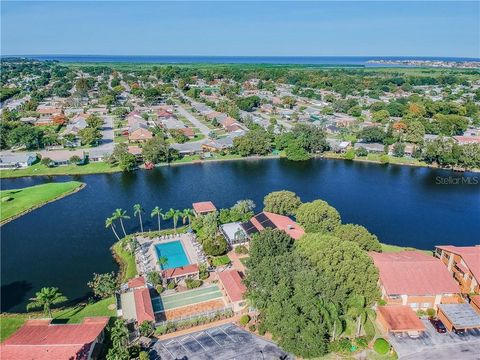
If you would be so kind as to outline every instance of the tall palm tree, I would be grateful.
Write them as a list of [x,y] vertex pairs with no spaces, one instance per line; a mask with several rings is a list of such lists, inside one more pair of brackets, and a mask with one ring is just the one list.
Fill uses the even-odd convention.
[[113,217],[110,217],[105,220],[105,227],[107,228],[111,227],[113,232],[116,237],[119,242],[120,240],[120,239],[115,229],[115,225],[113,219],[114,221]]
[[338,307],[332,302],[327,301],[323,298],[321,298],[320,301],[319,307],[318,307],[323,321],[321,322],[325,323],[328,329],[331,334],[331,341],[335,340],[342,332],[342,323]]
[[164,214],[162,212],[163,210],[157,206],[152,210],[151,215],[151,217],[157,216],[158,222],[158,226],[159,232],[161,229],[161,224],[160,217],[164,218],[165,220]]
[[368,308],[366,305],[364,297],[359,295],[355,295],[350,297],[347,301],[347,309],[346,314],[347,318],[352,319],[356,324],[355,336],[360,336],[361,330],[367,319],[368,313]]
[[174,218],[173,219],[174,229],[174,233],[176,233],[176,228],[178,221],[181,216],[183,216],[183,212],[179,210],[176,210],[172,208],[170,208],[170,210],[165,214],[165,218],[168,219]]
[[162,267],[168,263],[168,258],[164,256],[161,256],[159,257],[157,262],[161,269],[164,268]]
[[192,209],[184,209],[182,213],[182,221],[184,226],[186,224],[186,220],[188,219],[188,223],[190,226],[191,222],[191,218],[192,219],[194,215]]
[[68,300],[59,290],[58,288],[54,287],[43,287],[40,291],[36,293],[34,298],[30,299],[30,301],[27,305],[27,311],[34,309],[43,308],[44,314],[52,318],[51,307],[53,305],[59,304],[64,302]]
[[123,222],[123,219],[130,219],[130,217],[126,215],[127,211],[119,208],[118,207],[112,215],[114,221],[115,220],[119,219],[125,237],[126,235],[126,233]]
[[137,216],[138,214],[140,225],[141,230],[142,234],[144,232],[143,230],[142,213],[144,213],[145,212],[143,208],[140,204],[135,204],[133,207],[134,212],[134,216]]

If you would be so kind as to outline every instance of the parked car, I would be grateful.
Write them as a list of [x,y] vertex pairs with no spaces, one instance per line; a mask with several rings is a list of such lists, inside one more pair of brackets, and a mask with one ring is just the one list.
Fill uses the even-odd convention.
[[412,339],[416,339],[420,337],[420,335],[419,331],[408,331],[407,333],[410,338]]
[[460,335],[465,335],[466,333],[465,329],[455,329],[454,327],[453,332],[454,330],[455,334]]
[[435,329],[438,333],[446,333],[446,328],[443,323],[439,319],[435,318],[431,318],[429,319],[431,323]]

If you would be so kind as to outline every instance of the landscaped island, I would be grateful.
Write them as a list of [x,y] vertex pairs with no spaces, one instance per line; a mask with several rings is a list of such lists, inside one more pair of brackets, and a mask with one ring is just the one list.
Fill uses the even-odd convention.
[[0,191],[1,207],[1,225],[50,202],[68,195],[79,190],[85,186],[85,184],[77,181],[68,181],[70,182],[52,183],[43,184],[19,189],[4,190]]

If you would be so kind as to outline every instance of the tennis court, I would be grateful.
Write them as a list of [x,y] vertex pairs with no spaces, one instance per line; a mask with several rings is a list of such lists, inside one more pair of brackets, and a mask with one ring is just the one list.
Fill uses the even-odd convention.
[[152,301],[154,312],[161,312],[177,308],[195,304],[202,302],[209,301],[220,298],[222,298],[223,295],[217,285],[211,285],[211,286],[199,288],[170,295],[161,296],[156,298],[153,298]]

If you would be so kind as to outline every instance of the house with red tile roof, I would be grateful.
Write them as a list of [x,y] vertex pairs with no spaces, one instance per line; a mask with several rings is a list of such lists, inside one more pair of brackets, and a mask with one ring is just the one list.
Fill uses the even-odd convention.
[[27,320],[22,327],[0,345],[0,359],[5,360],[87,360],[100,358],[101,354],[101,344],[104,338],[104,330],[109,321],[109,317],[86,317],[82,323],[78,324],[51,324],[51,319],[41,319]]
[[303,228],[293,220],[287,216],[277,214],[269,212],[264,211],[252,217],[249,221],[241,224],[242,227],[248,236],[251,237],[255,233],[259,232],[267,228],[278,229],[284,231],[294,239],[299,239],[305,232]]
[[149,130],[148,126],[140,122],[135,124],[129,128],[129,133],[128,135],[129,141],[136,142],[144,142],[148,140],[153,138],[153,133]]
[[190,139],[196,138],[195,137],[195,131],[191,128],[187,128],[187,127],[185,128],[181,128],[180,131],[182,131],[183,134]]
[[439,304],[446,303],[454,303],[461,302],[459,287],[448,272],[440,260],[432,256],[416,251],[403,251],[395,253],[384,253],[370,252],[369,254],[379,271],[379,283],[382,295],[382,299],[388,304],[405,305],[409,305],[415,310],[421,309],[436,308]]
[[463,247],[447,245],[448,246],[436,246],[434,254],[438,258],[443,262],[455,280],[459,283],[462,293],[466,294],[471,293],[480,294],[480,245],[474,246],[467,246]]
[[214,204],[210,201],[206,201],[202,202],[197,202],[192,204],[194,214],[197,216],[202,215],[204,215],[208,213],[217,211],[217,209]]
[[246,289],[245,285],[242,283],[242,279],[239,272],[236,270],[225,270],[227,271],[218,272],[218,276],[220,283],[220,287],[225,294],[228,301],[232,306],[234,312],[238,312],[242,310],[246,307],[246,303],[243,299],[243,294],[245,293]]

